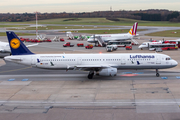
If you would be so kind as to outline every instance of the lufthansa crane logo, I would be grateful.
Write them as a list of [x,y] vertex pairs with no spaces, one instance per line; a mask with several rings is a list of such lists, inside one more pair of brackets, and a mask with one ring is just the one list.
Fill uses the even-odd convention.
[[12,39],[10,42],[10,46],[14,49],[15,49],[19,48],[20,44],[20,41],[16,38]]

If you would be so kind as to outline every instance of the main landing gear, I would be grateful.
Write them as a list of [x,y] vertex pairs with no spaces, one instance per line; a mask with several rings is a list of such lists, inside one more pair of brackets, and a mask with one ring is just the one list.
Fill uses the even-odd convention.
[[89,78],[87,79],[92,79],[94,75],[94,71],[90,71],[87,77]]
[[158,73],[158,69],[156,69],[156,77],[159,77],[161,75]]

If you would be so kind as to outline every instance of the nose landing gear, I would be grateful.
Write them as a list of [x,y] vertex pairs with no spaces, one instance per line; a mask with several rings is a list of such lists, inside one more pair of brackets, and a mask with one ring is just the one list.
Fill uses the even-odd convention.
[[156,69],[156,77],[159,77],[160,75],[158,71],[158,69]]

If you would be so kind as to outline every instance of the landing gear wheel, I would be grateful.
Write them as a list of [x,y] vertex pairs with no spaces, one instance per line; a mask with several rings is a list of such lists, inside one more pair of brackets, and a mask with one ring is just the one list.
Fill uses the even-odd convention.
[[94,75],[94,74],[95,73],[90,71],[87,77],[89,78],[87,79],[92,79]]
[[159,77],[160,76],[159,73],[156,73],[156,77]]
[[158,69],[156,69],[156,77],[159,77],[161,75],[158,73]]
[[93,75],[88,75],[88,79],[92,79],[93,77]]

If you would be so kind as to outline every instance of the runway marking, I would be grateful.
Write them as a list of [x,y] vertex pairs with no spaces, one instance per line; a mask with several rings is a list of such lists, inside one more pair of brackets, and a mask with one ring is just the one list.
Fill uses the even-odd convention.
[[17,103],[26,104],[115,104],[113,103],[118,104],[152,104],[150,105],[155,104],[178,104],[176,103],[180,104],[180,100],[179,102],[172,101],[174,102],[148,102],[144,101],[140,102],[63,102],[49,101],[0,101],[0,103],[3,103],[1,104],[6,103],[15,103],[19,104]]
[[132,74],[132,72],[122,72],[122,74]]
[[14,81],[16,79],[10,79],[7,81]]
[[128,76],[126,77],[133,76],[137,76],[137,74],[124,74],[119,76]]
[[2,71],[0,73],[10,72],[15,71],[26,69],[30,68],[32,67],[24,67],[26,68],[14,69],[14,70]]
[[28,81],[30,79],[22,79],[22,81]]
[[145,74],[143,72],[139,72],[137,73],[132,73],[135,74]]

